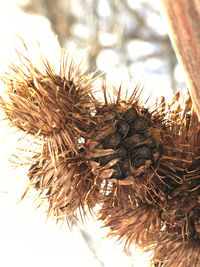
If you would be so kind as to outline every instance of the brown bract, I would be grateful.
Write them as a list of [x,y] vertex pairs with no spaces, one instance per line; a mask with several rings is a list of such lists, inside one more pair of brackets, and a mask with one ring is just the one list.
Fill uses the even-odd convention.
[[200,262],[200,244],[199,240],[195,240],[183,242],[183,240],[178,238],[175,236],[169,236],[165,233],[161,233],[160,237],[157,242],[155,247],[154,250],[153,266],[158,267],[184,267],[182,266],[189,267],[198,267]]
[[[151,163],[139,176],[132,174],[132,179],[126,184],[127,179],[116,181],[116,184],[111,186],[109,192],[105,197],[99,214],[99,218],[104,221],[104,225],[110,229],[110,236],[118,236],[119,239],[124,239],[127,246],[134,243],[146,250],[151,250],[153,255],[152,263],[156,266],[187,266],[200,266],[200,260],[199,256],[200,252],[200,174],[199,161],[200,151],[199,147],[200,141],[200,135],[199,122],[195,112],[192,107],[192,103],[189,94],[183,109],[180,104],[179,94],[176,94],[171,104],[168,107],[163,101],[161,114],[165,114],[165,123],[156,125],[160,130],[162,138],[162,150],[155,166]],[[156,124],[156,120],[152,112],[151,116],[154,126]],[[137,137],[139,145],[142,139]]]
[[86,206],[92,214],[92,210],[100,198],[100,181],[96,179],[88,165],[87,166],[86,156],[83,152],[79,154],[79,157],[73,157],[72,154],[61,154],[56,162],[56,165],[54,165],[50,157],[43,160],[44,161],[37,162],[33,165],[31,167],[28,174],[30,181],[29,187],[33,187],[37,189],[39,198],[48,200],[48,216],[54,215],[58,220],[65,219],[67,215],[75,215],[79,209],[83,215],[86,215]]
[[79,139],[86,136],[91,126],[91,114],[93,106],[90,95],[93,88],[93,75],[85,75],[79,71],[79,66],[71,59],[63,57],[60,64],[60,71],[57,75],[53,68],[46,59],[43,59],[43,71],[36,68],[26,57],[22,56],[22,66],[12,66],[10,73],[6,75],[3,79],[7,89],[8,100],[4,98],[0,97],[0,106],[5,112],[7,117],[11,122],[10,124],[31,135],[42,138],[44,142],[48,144],[49,150],[54,158],[61,152],[67,149],[74,153],[78,153],[78,147]]
[[[100,205],[98,219],[103,221],[105,226],[109,228],[110,236],[117,236],[129,246],[134,243],[146,250],[152,250],[154,266],[200,266],[200,238],[200,132],[199,123],[189,94],[183,107],[181,106],[179,93],[175,94],[171,104],[166,104],[164,97],[151,108],[142,98],[142,90],[138,87],[134,88],[130,97],[122,97],[121,88],[113,88],[113,97],[108,100],[108,90],[105,84],[98,90],[104,93],[104,101],[100,102],[94,95],[93,87],[93,76],[79,73],[78,66],[72,61],[62,59],[60,72],[56,73],[47,60],[43,60],[44,71],[38,70],[27,58],[23,56],[22,67],[13,67],[12,72],[3,79],[7,87],[8,99],[0,97],[0,105],[11,125],[25,132],[25,138],[31,136],[35,141],[36,151],[32,151],[27,160],[30,167],[28,174],[30,182],[25,193],[31,188],[35,188],[41,200],[45,199],[48,204],[48,216],[52,215],[59,219],[63,219],[68,215],[76,215],[79,209],[84,216],[88,210],[92,213],[96,204]],[[21,155],[25,152],[26,148],[21,148]],[[22,157],[16,156],[19,161]]]
[[159,209],[156,209],[154,206],[142,203],[135,200],[135,195],[130,186],[120,186],[114,185],[113,191],[107,196],[102,206],[100,214],[99,219],[104,221],[104,226],[109,227],[110,231],[109,236],[114,236],[118,237],[118,240],[124,241],[126,246],[129,248],[131,244],[136,244],[144,249],[152,244],[152,242],[157,240],[157,237],[159,233],[160,226],[159,213]]
[[144,203],[150,204],[157,203],[159,199],[163,201],[172,188],[172,184],[182,184],[182,179],[177,172],[177,158],[172,156],[171,152],[174,148],[174,144],[170,144],[169,141],[173,140],[173,134],[175,130],[175,121],[170,114],[170,108],[175,105],[177,96],[173,100],[171,106],[167,105],[163,98],[160,104],[155,105],[154,109],[147,108],[142,100],[140,88],[135,88],[130,98],[122,99],[120,93],[120,88],[117,92],[116,99],[109,103],[105,97],[105,103],[97,107],[95,118],[97,122],[94,128],[94,132],[90,137],[96,141],[98,147],[103,150],[111,149],[112,153],[105,155],[98,155],[92,159],[99,166],[99,170],[102,170],[101,177],[112,183],[121,186],[129,186],[134,194],[134,198],[138,199]]

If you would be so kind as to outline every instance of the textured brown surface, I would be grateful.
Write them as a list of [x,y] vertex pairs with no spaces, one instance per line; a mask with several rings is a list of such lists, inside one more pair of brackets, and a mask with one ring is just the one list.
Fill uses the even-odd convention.
[[[123,239],[128,246],[134,242],[146,250],[152,250],[153,256],[152,264],[165,267],[172,266],[182,267],[199,266],[200,262],[199,254],[200,252],[200,222],[199,218],[200,210],[200,175],[199,160],[200,152],[199,148],[200,140],[200,135],[199,122],[196,113],[192,107],[192,103],[189,95],[185,102],[184,109],[180,107],[179,94],[176,94],[170,106],[169,104],[170,111],[168,115],[171,121],[169,129],[166,132],[162,131],[163,136],[162,151],[161,155],[156,166],[152,166],[154,175],[146,169],[147,175],[135,176],[129,184],[117,183],[111,188],[109,195],[106,195],[100,211],[99,217],[110,230],[110,236],[117,236],[120,240]],[[163,102],[162,107],[167,110],[167,106]],[[150,197],[143,198],[145,195]],[[150,184],[150,176],[152,179]]]
[[150,109],[144,102],[141,89],[137,87],[132,89],[132,95],[124,99],[121,95],[121,88],[113,88],[113,98],[107,99],[108,92],[105,85],[99,88],[104,95],[104,101],[101,102],[93,96],[92,76],[78,75],[76,71],[72,72],[72,62],[67,72],[56,75],[48,64],[44,63],[44,74],[32,65],[27,68],[28,74],[23,73],[21,68],[13,67],[14,73],[5,78],[8,98],[0,98],[0,103],[10,124],[25,132],[25,139],[30,137],[36,149],[29,146],[21,148],[21,156],[15,155],[21,165],[24,159],[30,167],[28,174],[30,181],[25,194],[30,188],[34,188],[40,200],[46,199],[48,206],[47,214],[55,216],[58,220],[70,215],[77,216],[79,210],[84,218],[88,211],[93,212],[97,203],[99,207],[98,218],[109,228],[110,236],[117,236],[120,240],[124,239],[127,246],[135,243],[146,250],[151,250],[153,257],[152,262],[158,266],[183,266],[183,258],[185,258],[184,267],[200,266],[200,222],[199,218],[200,210],[200,133],[199,122],[189,94],[183,105],[181,105],[179,92],[175,95],[171,103],[166,103],[164,97]]
[[175,1],[167,0],[161,0],[166,15],[169,28],[170,37],[177,56],[180,61],[181,62],[186,74],[189,86],[189,90],[192,98],[199,118],[200,118],[200,71],[199,73],[200,65],[200,2],[197,0],[173,0]]

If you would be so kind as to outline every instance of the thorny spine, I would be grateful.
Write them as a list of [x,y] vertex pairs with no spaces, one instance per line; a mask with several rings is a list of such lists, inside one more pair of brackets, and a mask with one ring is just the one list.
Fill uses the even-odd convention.
[[200,173],[199,163],[200,149],[200,138],[199,123],[189,95],[182,110],[180,105],[179,94],[175,95],[171,104],[166,104],[164,98],[152,109],[145,107],[138,87],[134,89],[130,98],[122,99],[120,87],[114,100],[109,102],[106,96],[106,85],[102,87],[105,98],[104,103],[100,103],[93,95],[93,75],[78,74],[78,67],[72,62],[62,62],[60,74],[56,74],[48,62],[44,61],[45,72],[41,72],[28,61],[24,66],[29,75],[17,67],[13,67],[14,75],[4,79],[8,90],[9,102],[1,97],[0,104],[11,124],[26,132],[27,137],[31,135],[41,144],[41,152],[35,152],[28,175],[31,180],[27,190],[31,187],[36,188],[40,196],[47,198],[49,205],[48,213],[61,219],[70,214],[76,215],[76,211],[81,208],[86,215],[86,205],[91,212],[97,203],[101,205],[99,217],[110,230],[110,235],[116,235],[121,239],[125,239],[127,245],[135,243],[146,249],[153,249],[154,253],[153,263],[157,266],[183,266],[183,257],[185,266],[198,266],[200,262]]

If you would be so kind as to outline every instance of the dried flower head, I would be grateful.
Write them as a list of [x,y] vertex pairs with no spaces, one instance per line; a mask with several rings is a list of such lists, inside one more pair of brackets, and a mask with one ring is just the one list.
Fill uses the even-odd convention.
[[[157,203],[158,199],[164,200],[167,193],[172,189],[171,184],[182,184],[182,179],[176,174],[176,158],[172,158],[170,147],[169,140],[173,139],[173,122],[170,121],[169,112],[171,106],[167,106],[162,98],[161,104],[157,104],[153,111],[145,106],[140,95],[142,93],[138,87],[133,91],[132,96],[125,100],[120,97],[120,88],[117,92],[117,98],[109,104],[105,97],[105,103],[98,108],[95,116],[98,122],[95,129],[92,137],[97,143],[99,148],[103,150],[111,149],[111,153],[107,155],[102,155],[94,159],[100,171],[102,170],[101,176],[109,182],[113,184],[112,190],[117,190],[121,187],[129,187],[134,193],[134,199],[149,204]],[[177,96],[176,96],[171,105],[173,105]]]
[[110,231],[109,236],[114,236],[118,237],[118,240],[124,241],[126,246],[129,248],[131,244],[136,244],[143,248],[147,247],[157,240],[157,239],[161,225],[160,226],[159,209],[152,205],[135,201],[134,193],[131,186],[122,186],[119,188],[115,187],[115,190],[106,197],[101,209],[99,219],[104,221],[104,226],[109,227]]
[[93,75],[86,75],[79,70],[79,64],[77,64],[68,56],[63,55],[60,64],[60,70],[58,74],[46,59],[43,59],[41,70],[34,66],[27,57],[21,55],[21,66],[12,66],[10,73],[6,75],[3,79],[7,89],[6,92],[9,98],[8,100],[1,97],[0,102],[1,108],[6,112],[7,118],[12,122],[10,123],[23,131],[36,137],[42,137],[44,143],[48,143],[49,149],[54,158],[61,152],[65,151],[66,147],[73,153],[78,153],[79,145],[79,138],[87,136],[88,127],[91,127],[90,115],[92,107],[90,94],[93,88]]
[[200,244],[199,240],[188,241],[184,242],[176,236],[170,235],[172,236],[170,236],[165,233],[161,233],[160,237],[157,241],[156,245],[154,249],[154,253],[153,266],[158,267],[169,267],[173,266],[182,267],[182,266],[189,267],[198,267],[200,262]]
[[99,185],[90,169],[86,163],[86,155],[84,152],[80,152],[78,157],[74,156],[70,153],[62,153],[58,158],[55,166],[53,163],[51,158],[46,158],[39,162],[37,162],[31,166],[28,175],[30,179],[30,183],[28,188],[32,187],[36,188],[38,192],[38,196],[43,199],[47,199],[49,207],[48,212],[48,216],[52,215],[59,219],[65,219],[67,214],[76,215],[77,210],[81,209],[84,216],[86,214],[85,209],[86,205],[91,212],[100,197],[99,189],[100,185]]
[[178,114],[178,119],[179,123],[175,126],[176,133],[174,136],[174,140],[176,147],[173,153],[178,158],[177,165],[179,169],[177,173],[183,180],[182,184],[175,187],[173,191],[169,194],[164,202],[160,203],[160,219],[163,227],[159,237],[155,245],[154,261],[157,262],[158,266],[187,266],[200,266],[200,222],[200,179],[199,158],[200,152],[199,148],[200,140],[200,135],[199,122],[196,113],[192,107],[192,103],[189,94],[186,100],[184,112]]
[[108,89],[104,83],[101,89],[104,95],[104,103],[94,97],[93,86],[93,75],[79,74],[78,67],[72,60],[62,58],[60,72],[56,73],[47,60],[43,60],[44,71],[40,71],[24,56],[21,68],[13,67],[13,74],[5,76],[4,81],[7,87],[8,100],[0,97],[0,105],[12,125],[25,132],[26,137],[33,136],[39,145],[39,151],[32,151],[32,158],[27,160],[31,166],[28,173],[30,182],[25,193],[32,187],[36,189],[40,197],[46,199],[49,205],[48,214],[60,219],[70,214],[76,215],[77,210],[81,209],[85,215],[86,205],[91,212],[97,203],[101,205],[98,218],[110,229],[110,235],[123,239],[128,246],[134,243],[147,250],[152,250],[154,255],[152,263],[156,266],[200,266],[200,170],[199,166],[200,150],[200,135],[199,122],[189,94],[182,109],[180,102],[180,96],[178,92],[170,104],[166,103],[164,97],[150,109],[142,97],[140,88],[136,87],[130,97],[123,98],[121,94],[121,87],[114,91],[114,98],[108,100],[107,93]]
[[[161,176],[166,186],[162,186],[163,197],[161,198],[154,196],[154,201],[151,203],[143,201],[141,197],[138,198],[138,193],[141,193],[135,185],[124,185],[119,183],[111,187],[109,194],[106,195],[100,211],[99,219],[103,220],[106,227],[109,227],[111,236],[118,236],[119,239],[125,239],[125,244],[129,245],[134,243],[147,250],[152,250],[154,255],[152,262],[157,266],[161,266],[165,267],[172,266],[198,266],[200,263],[199,252],[200,254],[200,227],[199,229],[200,221],[200,186],[199,151],[200,135],[199,122],[196,114],[192,107],[192,103],[189,94],[185,104],[185,108],[181,110],[179,97],[178,93],[171,103],[169,117],[171,121],[170,127],[162,133],[167,138],[163,138],[162,151],[154,172]],[[153,195],[153,189],[150,194]],[[133,178],[137,179],[137,175]],[[148,178],[146,183],[148,185]]]
[[4,110],[6,118],[10,121],[9,125],[17,128],[25,133],[23,139],[32,141],[27,147],[20,147],[20,154],[15,155],[18,164],[27,164],[31,166],[28,174],[30,181],[24,196],[30,188],[36,188],[41,199],[46,198],[49,204],[48,213],[55,215],[58,219],[66,217],[67,214],[74,214],[78,208],[83,208],[86,204],[90,210],[97,202],[98,189],[99,185],[87,162],[87,153],[86,141],[89,136],[94,123],[93,117],[94,109],[92,91],[94,89],[93,82],[94,81],[93,74],[88,75],[81,73],[79,64],[75,62],[70,56],[61,55],[60,70],[58,74],[46,59],[42,59],[42,66],[41,70],[35,67],[28,58],[20,54],[21,60],[21,66],[12,66],[10,72],[4,76],[3,80],[6,86],[6,91],[8,98],[0,97],[0,106]]

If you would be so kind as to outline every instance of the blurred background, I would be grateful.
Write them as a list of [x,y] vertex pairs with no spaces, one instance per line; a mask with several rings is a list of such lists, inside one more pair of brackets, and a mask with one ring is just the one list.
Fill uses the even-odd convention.
[[[29,49],[31,57],[35,64],[40,61],[40,54],[44,55],[50,60],[57,64],[61,47],[74,52],[76,57],[84,56],[84,63],[89,73],[98,69],[98,73],[102,73],[108,84],[118,86],[122,83],[124,89],[134,87],[138,82],[143,86],[147,94],[156,97],[163,95],[167,98],[178,90],[186,92],[185,76],[181,67],[177,61],[167,33],[167,28],[162,18],[159,0],[59,0],[0,0],[0,67],[1,75],[8,70],[8,65],[13,62],[17,62],[17,55],[16,50],[23,51],[21,40],[17,36],[23,38]],[[57,225],[53,219],[46,220],[45,209],[35,210],[36,205],[30,195],[17,205],[27,185],[26,168],[13,170],[9,160],[19,135],[10,133],[10,129],[6,128],[5,123],[1,121],[0,130],[0,143],[1,147],[0,162],[1,177],[0,182],[0,210],[1,214],[0,229],[0,266],[6,267],[17,266],[74,266],[90,266],[97,267],[124,266],[128,267],[143,266],[149,266],[148,256],[133,247],[128,251],[124,250],[122,245],[116,244],[115,240],[105,239],[106,231],[100,227],[101,223],[91,220],[84,226],[80,224],[75,225],[72,233],[65,222],[61,225]]]

